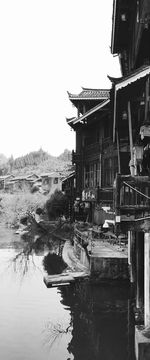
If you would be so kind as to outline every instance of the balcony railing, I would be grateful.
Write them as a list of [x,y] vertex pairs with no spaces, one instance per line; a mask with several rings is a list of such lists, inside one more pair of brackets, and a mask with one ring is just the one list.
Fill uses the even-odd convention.
[[95,188],[99,186],[100,184],[100,170],[96,170],[94,171],[95,170],[86,172],[85,171],[84,187],[87,188]]
[[132,208],[136,209],[143,208],[149,208],[150,210],[150,178],[147,176],[134,176],[134,177],[129,175],[125,176],[118,175],[117,177],[116,186],[116,207],[123,209],[128,209]]

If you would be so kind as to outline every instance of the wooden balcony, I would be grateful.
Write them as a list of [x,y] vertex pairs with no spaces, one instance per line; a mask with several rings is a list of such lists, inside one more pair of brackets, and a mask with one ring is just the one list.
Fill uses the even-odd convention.
[[146,219],[150,219],[150,178],[147,176],[143,176],[117,175],[116,181],[116,185],[114,189],[114,204],[116,216],[118,222],[136,222],[141,221]]

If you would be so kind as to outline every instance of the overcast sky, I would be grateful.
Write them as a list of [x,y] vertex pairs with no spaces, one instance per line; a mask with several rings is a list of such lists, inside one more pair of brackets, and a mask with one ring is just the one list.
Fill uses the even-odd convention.
[[1,128],[0,147],[0,152],[9,157],[11,154],[16,157],[41,148],[53,155],[59,155],[65,148],[74,149],[74,133],[67,124],[65,118],[77,114],[68,99],[67,91],[77,93],[81,91],[81,86],[95,88],[110,88],[111,84],[107,78],[107,74],[114,76],[120,76],[120,69],[117,57],[113,57],[110,52],[111,38],[112,0],[0,0],[0,124]]

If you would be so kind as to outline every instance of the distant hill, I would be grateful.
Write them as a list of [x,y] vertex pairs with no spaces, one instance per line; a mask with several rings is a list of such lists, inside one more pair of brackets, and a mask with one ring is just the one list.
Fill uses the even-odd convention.
[[[15,159],[14,160],[12,156],[8,160],[7,158],[5,163],[0,163],[0,175],[4,175],[8,173],[11,173],[15,175],[23,175],[27,174],[27,175],[33,172],[39,175],[42,173],[54,171],[66,171],[70,168],[71,169],[72,168],[71,159],[71,153],[69,150],[65,149],[63,153],[59,156],[55,157],[40,149],[39,151],[30,152],[30,153]],[[0,156],[0,160],[1,162],[1,158]]]

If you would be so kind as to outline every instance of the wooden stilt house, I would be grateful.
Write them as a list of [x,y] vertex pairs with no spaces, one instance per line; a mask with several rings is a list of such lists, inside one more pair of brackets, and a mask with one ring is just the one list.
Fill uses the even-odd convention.
[[67,119],[68,124],[73,128],[76,133],[76,149],[72,156],[73,162],[76,166],[76,196],[85,206],[89,206],[91,214],[90,215],[90,220],[98,224],[101,224],[101,209],[104,208],[112,209],[113,201],[113,184],[118,168],[117,147],[113,145],[112,139],[113,121],[110,103],[110,90],[106,89],[91,89],[83,88],[80,94],[76,95],[68,93],[69,99],[77,109],[77,117]]

